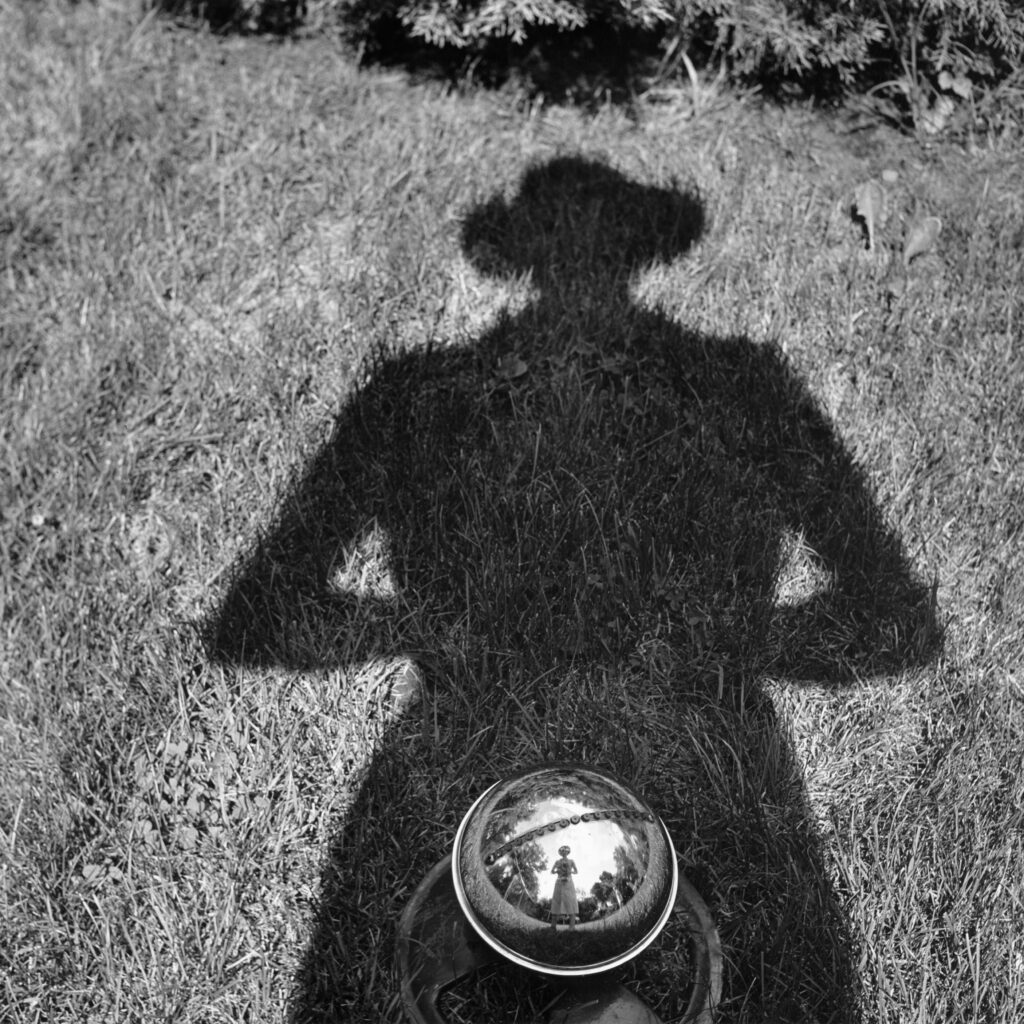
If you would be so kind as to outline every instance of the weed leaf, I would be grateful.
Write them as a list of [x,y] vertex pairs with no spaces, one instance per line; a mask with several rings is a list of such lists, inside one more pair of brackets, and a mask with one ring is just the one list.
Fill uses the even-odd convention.
[[940,74],[938,80],[939,87],[944,91],[951,91],[963,99],[970,99],[972,92],[972,86],[969,78],[964,75],[953,76],[947,71],[943,70]]
[[92,885],[100,883],[106,875],[103,864],[89,863],[82,868],[82,876],[86,883]]
[[497,375],[504,380],[510,380],[518,378],[526,374],[528,370],[528,366],[526,362],[514,354],[509,354],[500,360],[497,367]]
[[876,231],[884,225],[886,214],[885,191],[881,183],[872,179],[860,185],[856,190],[854,204],[855,212],[863,221],[867,229],[869,250],[874,251],[876,242]]
[[949,96],[941,95],[936,98],[932,107],[923,109],[920,114],[919,123],[924,132],[930,135],[940,134],[945,128],[955,110],[955,103]]
[[932,216],[914,218],[908,225],[905,236],[903,251],[903,260],[905,268],[914,257],[929,252],[935,245],[941,231],[942,223],[938,217]]

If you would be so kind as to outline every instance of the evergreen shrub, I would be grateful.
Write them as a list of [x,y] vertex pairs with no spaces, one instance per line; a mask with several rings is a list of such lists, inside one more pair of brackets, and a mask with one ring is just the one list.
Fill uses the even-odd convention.
[[380,53],[399,41],[482,55],[498,41],[524,48],[557,32],[570,49],[582,43],[588,33],[614,31],[654,36],[665,56],[724,66],[733,79],[769,85],[790,82],[815,90],[857,91],[891,80],[905,79],[907,88],[928,88],[943,71],[955,78],[965,76],[977,82],[1002,80],[1017,70],[1024,55],[1024,5],[1018,0],[312,0],[321,12],[330,11],[350,41],[370,53]]
[[536,82],[565,83],[597,66],[612,65],[606,77],[620,79],[638,72],[681,73],[688,64],[724,70],[732,81],[773,89],[794,87],[814,93],[848,94],[873,90],[896,98],[915,119],[955,83],[957,95],[1019,79],[1024,53],[1024,2],[1020,0],[155,0],[163,9],[206,17],[224,27],[284,31],[304,26],[308,30],[338,30],[349,44],[370,60],[427,62],[461,75],[471,66],[478,78],[496,80],[511,74]]

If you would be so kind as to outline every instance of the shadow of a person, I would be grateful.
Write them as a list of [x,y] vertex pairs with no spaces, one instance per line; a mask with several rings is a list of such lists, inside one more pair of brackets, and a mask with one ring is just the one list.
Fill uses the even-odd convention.
[[[789,745],[761,681],[767,678],[837,683],[920,665],[940,643],[930,591],[916,580],[851,456],[782,354],[772,345],[696,334],[633,301],[628,288],[638,270],[683,255],[703,231],[703,207],[691,194],[635,183],[600,162],[561,157],[529,169],[512,199],[497,198],[471,211],[461,227],[464,251],[486,274],[529,275],[537,297],[518,313],[506,312],[474,343],[377,354],[327,443],[286,498],[275,526],[239,571],[211,633],[215,655],[234,663],[320,668],[384,652],[417,651],[429,667],[423,718],[431,743],[392,733],[377,752],[325,866],[318,920],[299,982],[295,1019],[369,1021],[385,1016],[393,920],[426,867],[444,853],[462,811],[502,772],[548,756],[590,761],[632,780],[660,811],[716,915],[729,961],[722,1019],[855,1020],[858,1014],[848,935],[823,865]],[[398,593],[376,597],[341,591],[332,583],[360,546],[380,541]],[[817,588],[787,602],[779,599],[780,568],[797,542],[816,571]]]

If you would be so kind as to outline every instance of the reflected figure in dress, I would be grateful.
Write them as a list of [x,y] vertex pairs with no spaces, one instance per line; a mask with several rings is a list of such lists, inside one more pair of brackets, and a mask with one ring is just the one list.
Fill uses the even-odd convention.
[[559,923],[568,923],[570,928],[575,928],[579,913],[578,902],[572,875],[579,873],[576,864],[569,856],[572,849],[568,846],[561,846],[558,851],[560,856],[551,869],[557,876],[552,895],[551,912],[552,929]]

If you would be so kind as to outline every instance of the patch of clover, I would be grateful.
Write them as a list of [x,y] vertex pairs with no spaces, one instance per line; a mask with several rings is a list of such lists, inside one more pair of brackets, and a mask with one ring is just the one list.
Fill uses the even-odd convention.
[[267,792],[252,792],[240,784],[238,754],[229,746],[218,744],[215,752],[211,752],[207,737],[201,729],[194,729],[187,735],[175,738],[167,736],[153,749],[145,749],[135,754],[133,765],[136,787],[135,805],[137,828],[143,843],[152,849],[162,848],[190,852],[203,844],[221,842],[228,831],[247,824],[270,809],[272,795]]

